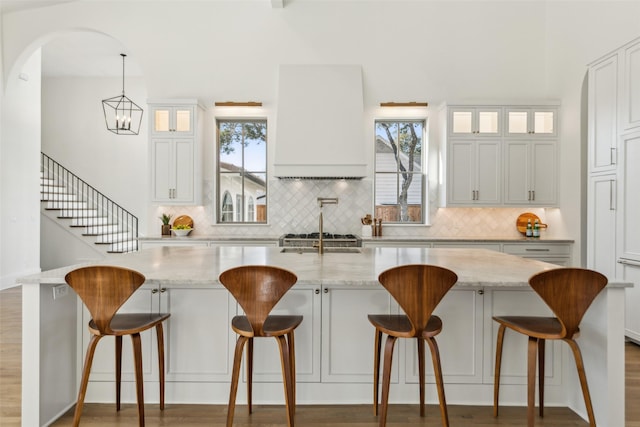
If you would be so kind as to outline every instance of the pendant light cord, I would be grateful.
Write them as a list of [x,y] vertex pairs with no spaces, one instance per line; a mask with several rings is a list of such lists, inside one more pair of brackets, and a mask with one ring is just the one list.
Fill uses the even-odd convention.
[[123,64],[122,89],[122,94],[124,97],[125,93],[125,60],[126,54],[121,53],[121,55],[123,59]]

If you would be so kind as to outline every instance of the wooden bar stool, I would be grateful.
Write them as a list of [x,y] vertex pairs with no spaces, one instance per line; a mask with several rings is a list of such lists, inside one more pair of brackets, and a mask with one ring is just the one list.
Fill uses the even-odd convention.
[[406,265],[388,269],[379,275],[379,281],[395,299],[406,314],[402,315],[393,315],[385,314],[368,316],[370,322],[375,326],[374,373],[374,414],[378,416],[378,393],[381,341],[383,332],[388,335],[385,343],[381,410],[378,425],[385,426],[386,422],[393,350],[397,338],[415,338],[417,346],[420,382],[420,417],[425,415],[424,399],[425,392],[424,341],[428,343],[430,348],[439,398],[442,423],[445,427],[449,425],[442,375],[439,352],[435,337],[442,331],[442,320],[432,314],[438,304],[458,279],[454,272],[441,267],[429,265]]
[[65,280],[81,299],[89,311],[92,317],[88,325],[91,336],[86,355],[74,417],[73,425],[78,426],[86,393],[93,358],[98,342],[105,336],[115,336],[116,342],[116,409],[120,411],[122,337],[130,334],[133,348],[139,425],[144,426],[144,409],[142,355],[140,332],[155,327],[157,336],[160,391],[160,409],[164,409],[164,356],[163,321],[171,316],[166,313],[117,313],[118,310],[145,281],[145,277],[138,272],[123,268],[108,266],[94,266],[76,269],[65,275]]
[[536,352],[538,359],[539,414],[541,418],[544,413],[544,372],[545,340],[564,340],[570,347],[574,356],[588,415],[590,426],[596,425],[581,352],[575,339],[579,332],[579,324],[592,302],[607,284],[607,278],[601,274],[592,270],[576,268],[559,268],[538,273],[529,279],[529,284],[551,309],[556,317],[517,316],[497,316],[492,318],[500,324],[497,340],[494,386],[494,416],[498,416],[499,387],[501,360],[504,335],[507,328],[528,336],[527,381],[528,426],[534,426]]
[[248,411],[252,411],[253,338],[258,337],[274,337],[279,344],[282,368],[288,426],[294,426],[295,400],[295,364],[294,331],[304,319],[299,315],[269,315],[273,308],[284,295],[297,281],[296,275],[290,271],[272,266],[257,265],[232,268],[222,273],[219,277],[220,282],[230,291],[246,314],[233,317],[231,324],[232,329],[239,335],[236,344],[227,418],[227,426],[232,427],[243,348],[247,343],[247,377]]

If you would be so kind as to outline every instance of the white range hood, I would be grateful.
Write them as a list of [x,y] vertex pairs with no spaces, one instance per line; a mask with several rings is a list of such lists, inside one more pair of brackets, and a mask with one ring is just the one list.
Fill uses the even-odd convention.
[[366,175],[367,169],[363,137],[363,102],[362,73],[360,65],[281,65],[279,72],[278,102],[275,149],[274,175],[279,178],[324,179],[361,179]]

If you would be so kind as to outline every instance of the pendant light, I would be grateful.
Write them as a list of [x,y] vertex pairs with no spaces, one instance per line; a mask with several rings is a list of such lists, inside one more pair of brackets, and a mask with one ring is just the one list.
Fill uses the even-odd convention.
[[124,82],[125,78],[125,60],[126,54],[121,53],[123,66],[122,87],[122,95],[102,100],[102,103],[106,126],[109,131],[121,135],[138,135],[141,124],[143,112],[142,108],[128,98],[125,94]]

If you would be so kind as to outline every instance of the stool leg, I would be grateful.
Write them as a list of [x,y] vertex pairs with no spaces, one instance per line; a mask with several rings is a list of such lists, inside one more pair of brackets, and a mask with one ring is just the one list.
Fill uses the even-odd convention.
[[544,416],[544,394],[545,372],[545,339],[538,339],[538,371],[539,405],[539,416],[542,417]]
[[291,373],[291,362],[289,358],[290,356],[287,339],[284,335],[276,337],[279,345],[283,377],[287,413],[288,427],[294,427],[294,416],[292,390],[293,392]]
[[572,350],[576,364],[578,374],[580,381],[586,408],[587,410],[589,422],[590,427],[595,427],[596,425],[595,417],[593,409],[589,390],[581,352],[579,348],[577,343],[572,339],[565,339],[564,341],[568,343]]
[[162,323],[158,323],[156,326],[157,343],[158,351],[159,379],[160,403],[160,409],[164,411],[165,397],[165,366],[164,362],[165,358],[164,353],[164,340],[163,327]]
[[295,413],[296,397],[296,373],[295,352],[295,348],[294,333],[293,331],[287,335],[288,337],[289,357],[291,369],[292,389],[292,408]]
[[116,410],[120,412],[121,406],[121,383],[122,361],[122,336],[115,336],[115,365],[116,387]]
[[449,425],[448,414],[445,395],[443,381],[441,365],[439,351],[435,338],[428,338],[427,341],[430,347],[436,382],[439,398],[442,421],[443,427],[448,427]]
[[145,423],[144,410],[143,376],[141,338],[139,333],[133,333],[131,336],[134,357],[135,375],[136,389],[139,425],[140,427],[144,427]]
[[227,427],[232,427],[235,407],[235,403],[237,392],[243,348],[248,339],[247,337],[239,336],[237,340],[235,350],[231,384],[227,418]]
[[536,366],[537,344],[537,339],[533,337],[529,337],[528,341],[527,374],[527,407],[528,405],[527,413],[528,427],[534,427],[535,405],[535,382]]
[[252,412],[252,390],[253,368],[253,345],[254,343],[253,338],[248,338],[247,345],[247,356],[246,360],[247,378],[247,405],[248,413],[251,414]]
[[421,418],[425,416],[425,407],[424,403],[425,399],[425,363],[424,359],[425,355],[424,340],[418,337],[416,341],[418,355],[419,375],[419,384],[420,414]]
[[503,345],[504,336],[506,328],[505,326],[501,324],[497,336],[496,357],[494,373],[494,417],[498,417],[499,405],[499,387],[500,381],[501,361]]
[[384,353],[383,379],[382,390],[381,412],[379,418],[379,427],[386,427],[386,422],[388,406],[389,387],[390,385],[391,368],[392,362],[394,345],[397,339],[398,338],[388,335],[386,341]]
[[73,426],[77,427],[79,424],[87,388],[89,376],[96,347],[99,341],[102,337],[100,336],[92,335],[86,353],[81,382],[80,384],[76,406],[74,414]]
[[378,403],[379,381],[380,362],[381,342],[382,332],[376,328],[375,334],[374,353],[374,367],[373,390],[373,408],[374,416],[378,416]]

